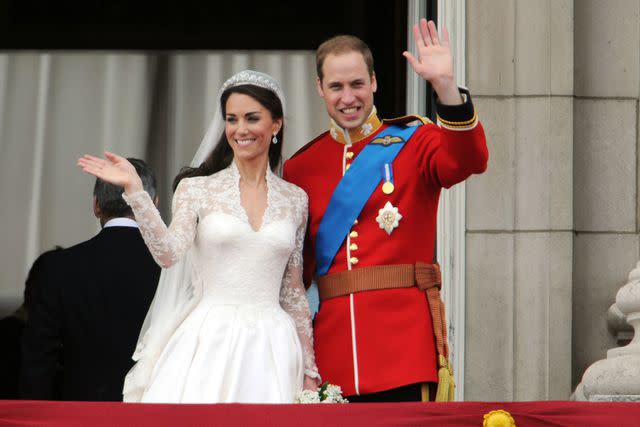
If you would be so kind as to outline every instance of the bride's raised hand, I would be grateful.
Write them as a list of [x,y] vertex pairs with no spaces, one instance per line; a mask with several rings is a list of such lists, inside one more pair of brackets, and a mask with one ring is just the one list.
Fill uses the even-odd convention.
[[83,171],[112,184],[123,187],[126,193],[130,194],[139,191],[143,190],[142,182],[133,165],[125,158],[111,152],[105,151],[105,159],[90,155],[85,155],[78,160],[77,164]]

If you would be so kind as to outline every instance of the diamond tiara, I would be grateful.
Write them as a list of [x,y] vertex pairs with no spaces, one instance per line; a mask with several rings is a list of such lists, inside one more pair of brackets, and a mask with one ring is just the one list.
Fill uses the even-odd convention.
[[276,94],[280,99],[284,99],[283,92],[275,79],[264,73],[252,70],[244,70],[237,73],[231,77],[222,85],[221,92],[223,92],[230,87],[247,84],[258,86],[270,90]]

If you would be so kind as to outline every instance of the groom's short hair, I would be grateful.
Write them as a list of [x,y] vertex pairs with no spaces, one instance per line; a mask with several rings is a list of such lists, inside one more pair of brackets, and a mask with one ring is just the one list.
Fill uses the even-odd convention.
[[323,42],[318,48],[316,52],[316,69],[318,78],[322,81],[323,77],[323,72],[322,67],[327,56],[331,54],[336,55],[347,53],[355,51],[361,53],[367,66],[370,77],[374,75],[374,61],[372,53],[370,49],[366,43],[358,37],[351,35],[337,35]]

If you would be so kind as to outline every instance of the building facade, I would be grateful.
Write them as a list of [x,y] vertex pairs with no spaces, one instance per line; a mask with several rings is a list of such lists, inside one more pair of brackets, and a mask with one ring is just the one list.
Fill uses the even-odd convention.
[[[617,345],[615,335],[607,328],[607,310],[639,258],[639,230],[638,167],[640,72],[640,0],[465,0],[465,78],[487,133],[490,157],[487,173],[469,179],[466,186],[465,314],[464,331],[464,400],[525,400],[568,399],[588,365],[606,357],[606,350]],[[445,0],[439,6],[450,7]]]

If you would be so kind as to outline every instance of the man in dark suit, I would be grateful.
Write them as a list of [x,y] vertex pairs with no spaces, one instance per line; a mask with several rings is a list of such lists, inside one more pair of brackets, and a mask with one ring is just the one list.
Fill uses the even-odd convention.
[[[54,381],[57,364],[62,363],[62,400],[121,401],[124,377],[133,364],[132,356],[141,326],[156,289],[160,270],[145,245],[130,208],[121,197],[122,189],[97,179],[95,184],[93,201],[94,213],[103,228],[94,238],[59,252],[49,258],[43,267],[46,279],[33,295],[31,310],[22,341],[22,362],[20,380],[20,394],[23,399],[54,399]],[[155,178],[149,167],[141,160],[129,159],[142,179],[144,188],[157,203]]]

